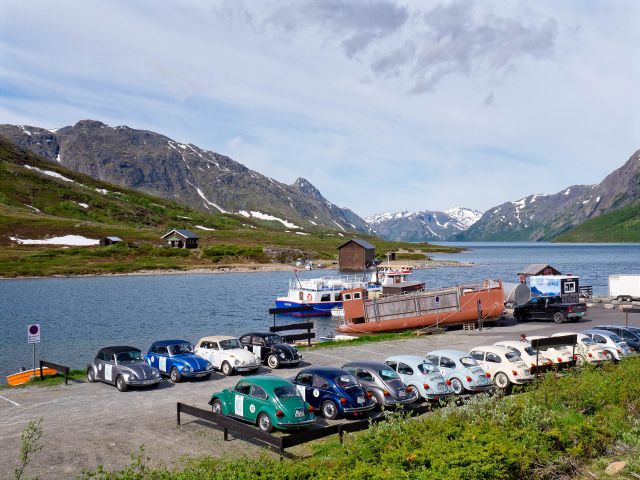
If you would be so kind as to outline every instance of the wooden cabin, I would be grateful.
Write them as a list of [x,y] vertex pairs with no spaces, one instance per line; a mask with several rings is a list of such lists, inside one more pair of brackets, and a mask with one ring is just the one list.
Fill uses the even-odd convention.
[[161,238],[167,242],[170,247],[179,248],[198,248],[198,241],[199,237],[192,232],[188,230],[182,230],[174,229],[169,232],[163,236]]
[[120,237],[110,236],[108,237],[101,238],[99,242],[100,246],[106,246],[113,245],[119,243],[123,241]]
[[338,247],[339,257],[339,269],[343,271],[362,271],[374,265],[375,255],[375,246],[364,240],[355,238],[346,242]]
[[526,283],[527,277],[531,276],[552,275],[562,275],[562,273],[554,267],[548,264],[531,264],[522,271],[517,273],[520,279],[520,283]]

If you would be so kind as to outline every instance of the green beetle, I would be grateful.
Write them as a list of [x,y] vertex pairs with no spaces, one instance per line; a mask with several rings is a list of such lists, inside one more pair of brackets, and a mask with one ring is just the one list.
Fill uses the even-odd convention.
[[279,377],[268,375],[262,375],[242,378],[232,389],[225,389],[212,395],[209,402],[215,414],[233,417],[256,424],[262,431],[269,432],[276,428],[285,430],[309,426],[315,422],[316,418],[295,387],[291,382]]

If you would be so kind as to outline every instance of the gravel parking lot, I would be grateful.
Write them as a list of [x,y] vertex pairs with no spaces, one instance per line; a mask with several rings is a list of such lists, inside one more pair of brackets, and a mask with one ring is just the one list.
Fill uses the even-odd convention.
[[[121,394],[112,386],[79,382],[53,387],[34,387],[0,390],[0,472],[11,477],[18,458],[21,431],[30,420],[44,416],[44,449],[35,456],[30,473],[48,479],[68,478],[99,465],[112,469],[127,465],[142,444],[151,464],[175,465],[185,458],[206,455],[227,458],[258,454],[265,449],[241,440],[223,441],[221,432],[204,426],[190,417],[184,415],[182,427],[176,426],[176,401],[205,408],[212,392],[234,385],[239,376],[226,377],[216,373],[209,381],[189,381],[174,385],[165,380],[156,390],[134,390]],[[476,346],[509,339],[517,339],[520,333],[546,335],[562,331],[580,331],[604,323],[624,323],[624,314],[619,310],[607,310],[597,303],[581,322],[556,325],[551,322],[537,322],[517,323],[513,320],[506,321],[503,326],[493,326],[481,332],[457,330],[438,335],[368,344],[304,351],[304,364],[338,366],[355,359],[382,360],[389,355],[402,353],[422,355],[431,350],[445,348],[468,350]],[[276,376],[291,377],[297,373],[297,369],[275,370]],[[630,314],[629,325],[640,326],[640,315]],[[307,450],[299,446],[293,454],[302,454]],[[260,373],[268,373],[270,369],[263,367]]]

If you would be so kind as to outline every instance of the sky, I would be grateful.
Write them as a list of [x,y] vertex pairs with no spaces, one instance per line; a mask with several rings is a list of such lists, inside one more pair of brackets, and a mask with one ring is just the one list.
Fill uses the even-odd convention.
[[459,205],[482,210],[535,193],[555,193],[570,185],[598,183],[640,148],[640,3],[634,0],[436,1],[346,0],[111,1],[3,0],[0,4],[0,122],[55,128],[90,119],[152,131],[226,155],[281,182],[292,183],[301,176],[313,183],[327,199],[364,217],[380,212],[442,210]]

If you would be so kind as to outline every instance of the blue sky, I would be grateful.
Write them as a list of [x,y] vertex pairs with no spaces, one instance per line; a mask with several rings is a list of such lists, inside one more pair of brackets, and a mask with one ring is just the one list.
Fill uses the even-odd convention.
[[0,122],[56,128],[89,118],[116,125],[152,130],[229,156],[262,173],[288,184],[304,176],[331,201],[364,216],[384,211],[438,209],[461,205],[481,210],[534,193],[554,193],[574,183],[597,183],[640,147],[640,28],[640,1],[479,1],[302,0],[294,1],[28,1],[3,0],[0,4]]

